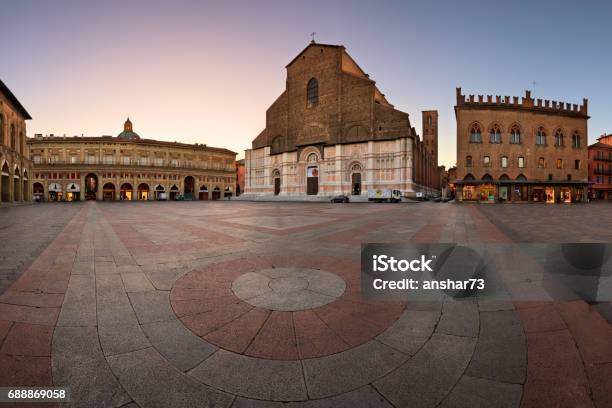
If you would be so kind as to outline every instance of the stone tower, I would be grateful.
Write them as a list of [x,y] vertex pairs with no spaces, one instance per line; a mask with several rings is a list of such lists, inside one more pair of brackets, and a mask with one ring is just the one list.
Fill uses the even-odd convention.
[[438,110],[431,110],[429,111],[422,111],[422,132],[423,142],[426,148],[430,153],[435,165],[438,166]]

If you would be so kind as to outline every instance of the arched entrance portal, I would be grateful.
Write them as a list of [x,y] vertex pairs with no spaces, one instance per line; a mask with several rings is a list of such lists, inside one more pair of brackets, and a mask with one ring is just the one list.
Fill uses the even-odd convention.
[[133,188],[131,184],[129,183],[124,183],[121,185],[120,192],[120,200],[124,200],[131,201],[133,198]]
[[113,183],[105,183],[103,187],[103,200],[106,201],[114,201],[115,199],[115,187]]
[[273,171],[273,176],[272,174],[274,186],[274,195],[279,195],[281,190],[281,182],[280,171],[277,169]]
[[145,183],[141,183],[138,187],[138,195],[137,199],[139,200],[143,200],[145,201],[149,199],[149,186]]
[[193,177],[191,176],[187,176],[184,180],[184,196],[185,200],[192,200],[194,199],[195,181]]
[[155,200],[166,200],[166,195],[164,186],[161,185],[157,185],[155,189]]
[[208,190],[207,186],[204,185],[200,187],[199,194],[199,200],[208,200]]
[[318,195],[319,173],[317,164],[318,160],[318,156],[314,153],[310,153],[307,158],[307,195]]
[[36,182],[38,183],[34,183],[33,188],[33,197],[34,201],[43,201],[44,199],[44,186],[40,183]]
[[179,188],[175,185],[173,185],[170,190],[170,200],[175,200],[178,198],[179,192]]
[[219,187],[217,186],[213,188],[212,195],[212,200],[219,200],[221,195],[221,192]]
[[232,191],[231,187],[227,186],[224,191],[224,197],[230,199],[230,198],[232,195]]
[[9,167],[7,163],[5,162],[2,167],[1,174],[1,202],[10,202],[10,178]]
[[96,200],[96,197],[98,189],[98,179],[96,175],[92,173],[89,173],[85,178],[85,199],[88,200]]
[[361,182],[362,182],[361,176],[362,168],[359,163],[353,163],[350,167],[349,171],[351,175],[351,195],[360,195],[362,188]]

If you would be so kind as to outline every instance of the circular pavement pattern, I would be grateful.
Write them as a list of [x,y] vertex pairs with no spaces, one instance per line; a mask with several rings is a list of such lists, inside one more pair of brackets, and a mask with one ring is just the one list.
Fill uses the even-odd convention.
[[250,258],[214,264],[187,274],[176,281],[170,296],[172,308],[183,324],[201,338],[223,349],[243,355],[274,360],[298,360],[332,355],[362,345],[388,329],[402,314],[406,304],[395,302],[369,302],[361,300],[359,263],[330,257],[307,257],[281,256],[273,257],[255,256]]
[[232,290],[237,297],[255,307],[278,311],[296,311],[312,309],[323,306],[336,300],[343,294],[346,288],[345,282],[338,276],[326,271],[305,268],[287,267],[280,267],[260,270],[246,273],[235,280],[232,285]]

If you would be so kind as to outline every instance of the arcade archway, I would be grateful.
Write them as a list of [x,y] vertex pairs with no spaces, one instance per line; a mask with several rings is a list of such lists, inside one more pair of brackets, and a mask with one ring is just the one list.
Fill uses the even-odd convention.
[[131,184],[129,183],[124,183],[121,185],[120,192],[120,200],[129,201],[133,200],[133,188]]
[[148,184],[144,183],[141,183],[138,187],[138,194],[137,199],[143,201],[145,201],[149,199],[149,188]]
[[92,173],[90,173],[86,175],[85,180],[85,199],[88,200],[96,200],[96,197],[98,189],[98,179],[96,175]]
[[115,201],[116,191],[115,187],[113,183],[105,183],[103,187],[103,200],[106,201]]
[[184,199],[187,200],[192,200],[194,199],[195,181],[193,177],[191,176],[187,176],[184,180]]

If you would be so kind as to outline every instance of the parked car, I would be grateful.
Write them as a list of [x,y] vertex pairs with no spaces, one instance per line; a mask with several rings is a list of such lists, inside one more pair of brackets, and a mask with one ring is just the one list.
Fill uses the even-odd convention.
[[346,195],[340,195],[333,197],[331,200],[332,203],[349,203],[349,197]]

